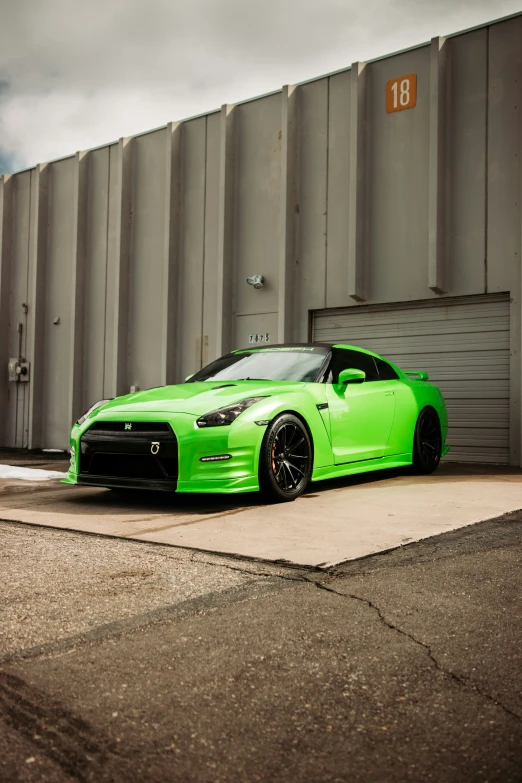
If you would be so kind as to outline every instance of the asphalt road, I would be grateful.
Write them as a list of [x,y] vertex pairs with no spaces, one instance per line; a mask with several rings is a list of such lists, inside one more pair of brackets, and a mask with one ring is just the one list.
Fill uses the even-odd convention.
[[155,781],[269,782],[438,781],[522,781],[522,732],[521,511],[499,520],[480,524],[350,564],[329,573],[283,568],[167,547],[0,522],[0,782],[14,781]]

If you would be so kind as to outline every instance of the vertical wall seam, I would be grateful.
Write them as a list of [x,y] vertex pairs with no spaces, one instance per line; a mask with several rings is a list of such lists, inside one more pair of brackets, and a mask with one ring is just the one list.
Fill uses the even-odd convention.
[[[520,313],[522,298],[521,280],[522,274],[522,232],[522,140],[522,81],[519,68],[518,75],[518,93],[516,97],[518,109],[518,115],[516,116],[517,132],[518,180],[517,197],[519,228],[518,246],[516,252],[515,271],[510,278],[517,281],[517,289],[514,293],[510,291],[511,306],[513,310],[518,304],[518,312],[515,318],[511,314],[511,320],[517,322],[517,333],[515,339],[511,335],[511,339],[514,350],[511,356],[510,369],[511,373],[510,390],[511,398],[515,397],[516,412],[511,407],[511,415],[509,425],[511,430],[515,430],[511,437],[515,444],[513,464],[517,466],[522,466],[521,454],[522,450],[522,399],[521,390],[522,382],[521,369],[521,346],[522,332],[520,318]],[[516,367],[518,377],[515,382],[514,373]],[[519,48],[518,64],[521,65]],[[518,24],[520,34],[522,25]],[[515,361],[514,353],[518,354]]]
[[69,425],[82,414],[83,400],[84,356],[82,349],[85,337],[85,279],[87,200],[87,192],[89,172],[88,167],[92,158],[88,151],[78,151],[75,156],[72,178],[73,188],[72,203],[73,207],[72,228],[72,248],[71,289],[72,299],[70,332],[69,387],[68,391]]
[[329,143],[330,127],[330,90],[331,80],[329,76],[327,80],[326,130],[326,187],[325,210],[325,266],[324,289],[324,307],[327,307],[328,277],[328,236],[329,214],[329,159],[330,147]]
[[349,176],[348,223],[347,275],[348,285],[347,295],[358,302],[367,299],[367,286],[368,282],[366,237],[364,229],[366,217],[363,211],[366,207],[365,194],[368,190],[365,184],[366,177],[365,160],[367,145],[365,137],[365,127],[367,107],[367,89],[368,75],[365,63],[355,62],[352,66],[350,76],[350,122],[349,145]]
[[160,367],[158,385],[167,385],[169,381],[171,359],[169,342],[171,317],[170,307],[171,269],[172,221],[173,201],[172,197],[173,187],[173,141],[174,127],[173,123],[169,122],[163,132],[164,138],[163,150],[164,162],[163,224],[162,229],[162,263],[161,267],[162,283],[161,291],[162,295],[161,316]]
[[[7,306],[6,304],[9,300],[5,295],[6,286],[8,282],[7,271],[7,264],[5,250],[5,236],[6,214],[7,210],[6,201],[6,190],[5,177],[0,175],[0,366],[6,363],[9,355],[9,337],[10,331],[8,326],[5,322],[6,314],[5,310]],[[0,446],[4,446],[6,438],[5,434],[6,430],[8,406],[8,394],[9,388],[8,381],[3,385],[5,381],[5,373],[3,380],[0,375]]]
[[[18,431],[18,423],[19,407],[21,403],[22,409],[21,415],[22,417],[22,448],[27,447],[28,433],[27,432],[29,421],[26,422],[26,385],[24,384],[20,403],[19,384],[17,384],[16,391],[15,435],[15,445],[16,443],[16,434]],[[29,303],[29,270],[30,248],[31,222],[32,198],[32,185],[33,171],[31,171],[29,177],[28,217],[27,258],[26,295],[25,301],[28,307],[33,305]],[[28,316],[26,311],[23,318],[23,333],[22,340],[18,342],[20,346],[19,350],[24,354],[19,359],[26,358],[27,352],[27,336]],[[17,323],[19,319],[15,319]]]
[[129,324],[129,307],[131,306],[133,289],[132,270],[132,251],[134,244],[135,227],[132,213],[133,205],[133,149],[132,138],[122,137],[118,143],[118,189],[116,203],[116,213],[117,228],[115,239],[114,309],[113,316],[114,332],[112,336],[113,361],[111,387],[111,394],[115,396],[122,395],[127,388],[128,378],[130,341]]
[[[31,310],[36,310],[36,302],[31,300],[30,287],[31,234],[33,223],[31,214],[32,204],[33,172],[36,177],[36,169],[30,171],[29,178],[28,219],[27,237],[26,280],[26,302]],[[18,424],[20,400],[19,390],[20,384],[16,384],[15,420],[14,427],[14,440],[13,445],[17,447],[17,442]],[[32,357],[31,374],[30,382],[31,386],[35,383],[34,369],[35,361],[35,357]],[[22,398],[23,413],[25,412],[25,392]],[[23,414],[22,413],[22,429],[25,423]],[[28,427],[31,416],[30,412],[28,412]],[[22,448],[24,445],[24,437],[22,433]],[[13,330],[17,320],[15,316],[15,322],[12,326]],[[27,330],[27,319],[26,321],[26,332]],[[39,204],[39,198],[36,203]],[[27,352],[27,343],[26,345],[26,354]],[[36,241],[39,241],[37,236]]]
[[296,338],[296,328],[294,322],[296,292],[298,219],[297,209],[299,200],[297,188],[297,89],[291,85],[285,85],[282,90],[281,105],[280,183],[278,229],[278,342],[284,342]]
[[490,80],[489,76],[490,68],[489,60],[490,56],[490,28],[486,27],[486,87],[485,110],[485,191],[484,195],[485,199],[484,212],[484,293],[488,294],[488,224],[489,206],[488,202],[489,186],[489,106],[490,102],[489,98],[490,84]]
[[[14,196],[15,192],[15,181],[12,175],[10,193],[9,228],[9,256],[10,270],[8,296],[9,301],[11,301],[13,294],[14,282],[13,268],[14,248],[14,236],[15,216],[16,212],[15,207],[15,200]],[[28,258],[27,261],[27,281],[26,285],[27,297],[29,293],[28,272]],[[10,309],[7,317],[8,327],[12,326],[10,323]],[[4,208],[5,206],[5,190],[6,176],[4,176]]]
[[235,158],[237,153],[236,142],[235,114],[233,105],[224,104],[221,109],[220,142],[220,162],[218,212],[217,294],[216,347],[216,353],[220,355],[230,350],[235,329],[235,313],[236,297],[233,284],[236,267],[236,245],[234,233],[237,221],[235,192],[237,187],[236,167]]
[[444,213],[444,190],[446,179],[445,165],[446,115],[445,117],[447,81],[446,77],[447,63],[446,40],[442,37],[434,37],[431,41],[429,53],[430,67],[429,144],[428,203],[428,286],[435,294],[443,294],[447,292],[447,282],[448,272],[447,268],[446,247],[444,242],[446,225]]
[[[176,306],[176,327],[179,325],[183,315],[182,300],[184,280],[183,270],[185,263],[185,251],[186,215],[187,211],[185,202],[186,166],[187,131],[185,126],[182,122],[179,132],[177,180],[177,233],[175,238],[176,248],[176,289],[174,299]],[[176,382],[182,381],[183,355],[183,337],[181,328],[176,328],[175,349],[176,350],[175,377]]]
[[199,363],[200,365],[199,370],[203,365],[204,347],[204,319],[205,297],[206,261],[206,256],[207,202],[207,182],[208,172],[207,167],[208,163],[208,115],[206,115],[205,120],[204,147],[204,170],[203,193],[203,221],[202,230],[203,234],[202,255],[201,299],[200,352]]
[[[136,223],[134,214],[135,192],[135,149],[136,145],[134,144],[132,150],[132,156],[130,160],[127,201],[126,202],[128,210],[128,220],[130,220],[130,229],[127,235],[128,240],[128,244],[126,248],[126,269],[127,271],[125,288],[126,304],[125,329],[126,334],[124,359],[125,365],[124,373],[125,387],[125,392],[129,391],[129,384],[130,382],[129,371],[130,360],[132,355],[132,335],[129,325],[129,316],[134,308],[134,297],[136,289],[136,276],[134,270],[135,258],[134,249],[136,245]],[[133,377],[133,384],[140,379]]]
[[[29,193],[28,216],[28,228],[27,253],[27,266],[26,289],[26,303],[29,303],[29,269],[30,247],[31,210],[32,208],[32,176],[33,172],[31,170],[29,181]],[[24,357],[27,352],[27,314],[26,312],[24,318],[25,322],[24,327],[23,346]]]
[[162,262],[163,289],[162,294],[161,339],[160,354],[161,358],[160,383],[165,386],[176,382],[178,377],[180,345],[177,326],[180,316],[180,305],[179,294],[181,278],[180,265],[180,208],[181,188],[180,179],[182,175],[181,164],[181,144],[182,126],[175,122],[169,122],[165,130],[164,157],[165,163]]
[[[11,228],[11,247],[10,251],[12,260],[14,257],[14,230],[16,223],[16,202],[15,195],[18,183],[13,180],[12,193]],[[16,447],[17,418],[18,398],[18,390],[14,396],[16,397],[14,404],[15,408],[14,423],[14,428],[12,431],[13,438],[9,445]],[[29,262],[30,252],[28,252],[26,262],[26,293],[27,299],[29,302]],[[11,274],[9,297],[9,302],[14,296],[14,275]],[[15,324],[11,322],[11,308],[8,320],[11,334]],[[28,221],[28,244],[30,244],[30,215]],[[31,190],[31,183],[32,171],[29,175],[29,187]],[[14,263],[11,259],[11,266],[14,267]]]
[[47,287],[50,282],[47,269],[51,248],[51,224],[49,210],[49,205],[52,201],[53,183],[53,172],[50,164],[37,164],[34,174],[35,202],[32,207],[31,224],[31,246],[28,270],[30,281],[31,313],[28,328],[28,337],[27,360],[31,362],[31,377],[28,394],[28,448],[39,448],[44,445],[43,440],[50,422],[47,413],[48,402],[44,384],[45,370],[45,358],[48,351],[48,341],[45,328],[47,308]]
[[105,257],[105,281],[104,294],[103,333],[104,337],[103,344],[102,384],[102,396],[104,397],[106,393],[106,375],[105,371],[106,365],[107,337],[107,300],[108,278],[108,260],[109,238],[110,216],[110,198],[111,176],[111,147],[107,147],[107,197],[106,220],[106,234]]
[[[18,423],[18,410],[20,401],[19,397],[19,393],[20,383],[16,383],[16,398],[15,413],[14,444],[15,449],[19,447],[17,443]],[[21,447],[23,448],[23,433],[22,436],[22,443]],[[23,417],[22,420],[23,423]]]

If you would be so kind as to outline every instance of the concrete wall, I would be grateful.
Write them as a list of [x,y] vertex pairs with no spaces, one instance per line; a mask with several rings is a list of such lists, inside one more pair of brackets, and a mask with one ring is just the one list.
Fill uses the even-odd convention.
[[[96,400],[127,392],[133,384],[144,388],[179,380],[224,351],[248,344],[250,334],[270,334],[270,341],[308,340],[310,313],[316,309],[510,291],[512,302],[512,422],[520,439],[521,335],[521,296],[522,16],[516,17],[365,64],[357,63],[347,70],[211,113],[0,179],[0,446],[67,448],[69,424]],[[416,107],[389,115],[385,111],[386,81],[408,73],[417,73]],[[7,358],[19,356],[31,363],[31,382],[17,384],[7,381]],[[247,286],[246,277],[258,273],[266,278],[262,290]]]

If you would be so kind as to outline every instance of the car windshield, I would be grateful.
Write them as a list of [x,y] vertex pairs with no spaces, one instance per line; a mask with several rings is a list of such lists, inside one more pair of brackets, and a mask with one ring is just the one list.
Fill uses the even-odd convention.
[[211,381],[256,380],[272,380],[302,382],[314,382],[326,356],[324,348],[316,348],[308,347],[289,349],[279,348],[239,352],[222,357],[203,368],[190,378],[189,382]]

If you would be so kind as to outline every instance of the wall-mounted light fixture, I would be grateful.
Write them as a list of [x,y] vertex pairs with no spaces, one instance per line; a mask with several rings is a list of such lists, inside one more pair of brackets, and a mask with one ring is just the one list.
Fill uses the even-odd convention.
[[252,286],[256,289],[260,289],[263,287],[264,283],[264,277],[261,275],[257,274],[247,278],[247,283]]

